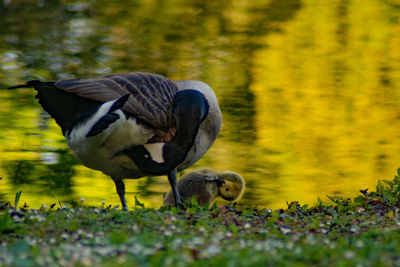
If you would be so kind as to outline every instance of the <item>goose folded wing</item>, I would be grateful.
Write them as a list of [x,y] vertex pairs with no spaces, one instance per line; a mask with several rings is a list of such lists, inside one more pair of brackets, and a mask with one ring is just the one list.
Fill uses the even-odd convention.
[[56,87],[67,92],[73,93],[85,98],[104,102],[114,100],[127,94],[131,94],[129,98],[122,109],[128,114],[136,117],[153,127],[165,130],[169,130],[173,127],[174,123],[172,108],[174,96],[178,90],[174,82],[163,76],[155,74],[143,73],[125,73],[127,74],[108,75],[93,79],[69,79],[61,80],[55,83]]

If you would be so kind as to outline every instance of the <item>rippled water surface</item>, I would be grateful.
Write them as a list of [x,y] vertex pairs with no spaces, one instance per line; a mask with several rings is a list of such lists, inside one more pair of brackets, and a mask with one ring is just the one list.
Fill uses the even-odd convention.
[[[31,79],[54,80],[69,77],[88,77],[104,74],[137,71],[160,73],[172,79],[198,79],[206,82],[216,91],[224,117],[224,123],[219,137],[213,147],[191,170],[202,167],[239,172],[245,177],[247,186],[244,198],[238,203],[244,206],[285,207],[287,201],[295,200],[313,205],[318,197],[326,201],[326,195],[351,197],[357,195],[359,189],[372,188],[379,179],[391,179],[400,162],[400,2],[396,0],[331,0],[323,1],[305,0],[199,1],[193,0],[177,1],[92,1],[0,0],[0,87],[4,88]],[[32,207],[59,202],[79,202],[83,196],[88,204],[101,205],[102,200],[116,206],[119,202],[112,180],[103,174],[80,165],[68,148],[59,128],[37,103],[31,89],[0,90],[0,179],[0,201],[13,201],[16,191],[23,190],[21,200]],[[163,193],[170,189],[166,177],[149,177],[136,180],[126,180],[128,206],[133,207],[135,195],[148,206],[160,207]]]

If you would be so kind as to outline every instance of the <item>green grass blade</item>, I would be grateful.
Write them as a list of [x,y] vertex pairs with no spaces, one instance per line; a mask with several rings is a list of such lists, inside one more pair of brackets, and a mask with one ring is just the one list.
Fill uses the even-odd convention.
[[20,199],[20,197],[22,193],[22,191],[20,191],[16,193],[15,198],[14,207],[16,210]]

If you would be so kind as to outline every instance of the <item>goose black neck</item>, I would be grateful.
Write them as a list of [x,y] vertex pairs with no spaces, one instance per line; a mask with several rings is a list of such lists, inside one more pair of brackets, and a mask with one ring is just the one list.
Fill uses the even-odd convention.
[[207,117],[209,109],[209,105],[207,100],[203,94],[194,90],[185,90],[177,93],[174,100],[173,109],[176,122],[176,134],[173,140],[164,147],[163,153],[166,160],[171,159],[177,165],[182,162],[193,145],[199,128],[202,121]]
[[207,100],[204,95],[197,91],[193,90],[185,90],[178,92],[175,96],[173,106],[173,113],[176,123],[176,132],[175,136],[171,142],[165,144],[163,148],[163,154],[164,162],[160,163],[152,160],[149,153],[144,146],[138,146],[132,147],[124,151],[123,153],[127,154],[143,172],[154,175],[164,175],[176,168],[179,164],[183,162],[193,145],[201,123],[208,116],[209,105]]

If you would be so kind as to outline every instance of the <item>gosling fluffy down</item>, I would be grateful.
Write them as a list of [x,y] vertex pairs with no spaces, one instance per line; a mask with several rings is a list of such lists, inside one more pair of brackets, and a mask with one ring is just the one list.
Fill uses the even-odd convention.
[[[212,204],[217,196],[220,196],[224,199],[230,201],[238,200],[241,196],[245,187],[244,179],[238,174],[234,172],[223,172],[219,173],[206,169],[202,169],[197,171],[191,172],[184,175],[180,178],[177,185],[179,193],[183,201],[191,201],[192,197],[196,199],[199,205],[203,206]],[[172,190],[164,199],[163,206],[176,206]]]

